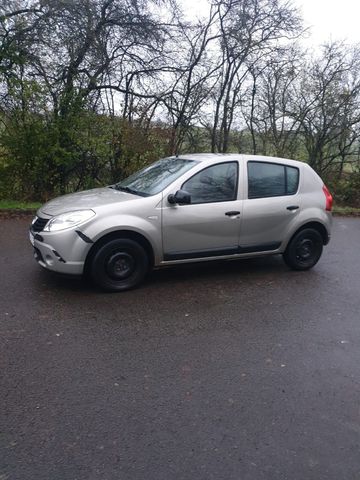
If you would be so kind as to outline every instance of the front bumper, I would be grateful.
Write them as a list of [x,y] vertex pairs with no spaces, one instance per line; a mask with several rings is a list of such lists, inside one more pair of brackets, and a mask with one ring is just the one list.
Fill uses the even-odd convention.
[[90,246],[80,238],[75,230],[68,230],[63,232],[49,233],[42,232],[36,233],[30,230],[29,235],[30,241],[34,249],[34,259],[45,269],[64,274],[79,275],[83,274],[85,259]]

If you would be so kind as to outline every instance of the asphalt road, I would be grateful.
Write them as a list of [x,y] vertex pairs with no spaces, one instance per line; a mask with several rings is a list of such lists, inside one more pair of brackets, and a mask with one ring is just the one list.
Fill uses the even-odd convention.
[[47,273],[35,263],[27,237],[27,220],[0,220],[0,312],[1,356],[0,409],[0,480],[323,480],[359,480],[360,474],[360,219],[336,219],[334,225],[333,238],[317,267],[306,273],[289,271],[279,258],[206,264],[156,271],[140,289],[120,294],[103,294],[77,280],[61,278]]

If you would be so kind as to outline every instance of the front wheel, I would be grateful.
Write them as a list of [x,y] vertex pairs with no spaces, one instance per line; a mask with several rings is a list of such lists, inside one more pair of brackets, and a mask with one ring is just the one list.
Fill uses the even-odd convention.
[[292,238],[283,255],[285,263],[291,268],[295,270],[307,270],[313,267],[317,263],[321,256],[323,248],[323,240],[321,234],[315,229],[308,228],[299,232]]
[[149,266],[148,257],[143,247],[135,241],[128,239],[113,239],[98,248],[92,259],[90,267],[90,274],[94,283],[103,289],[109,291],[122,291],[130,289],[141,283],[147,273]]

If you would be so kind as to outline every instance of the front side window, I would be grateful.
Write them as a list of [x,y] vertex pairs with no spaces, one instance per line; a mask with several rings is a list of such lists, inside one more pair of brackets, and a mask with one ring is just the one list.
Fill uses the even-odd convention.
[[188,192],[191,196],[191,204],[204,203],[219,202],[235,200],[237,197],[238,171],[238,162],[227,162],[208,167],[199,172],[183,184],[182,189]]
[[175,157],[169,157],[160,160],[147,167],[140,171],[135,173],[124,180],[115,185],[116,189],[143,196],[149,196],[157,194],[190,169],[195,166],[197,162],[193,160],[189,160]]
[[295,194],[298,188],[299,178],[299,168],[274,163],[250,161],[248,164],[248,198],[260,198],[267,197],[291,195]]

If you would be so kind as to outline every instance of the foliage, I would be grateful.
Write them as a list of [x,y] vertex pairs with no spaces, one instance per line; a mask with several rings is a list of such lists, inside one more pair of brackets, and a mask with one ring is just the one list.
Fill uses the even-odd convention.
[[208,16],[196,21],[187,21],[176,2],[169,0],[79,0],[75,2],[59,0],[3,0],[0,6],[0,195],[5,198],[44,200],[52,196],[117,181],[137,169],[160,157],[179,152],[236,152],[282,156],[306,161],[330,183],[340,202],[359,204],[359,169],[348,170],[349,161],[359,166],[357,155],[360,132],[360,48],[335,42],[323,46],[316,54],[305,52],[296,40],[302,34],[301,17],[291,3],[284,0],[215,0],[209,3]]
[[344,173],[340,179],[336,179],[334,180],[330,178],[328,182],[329,186],[333,190],[337,204],[341,206],[356,207],[360,207],[360,170],[356,169],[358,170],[350,174]]
[[140,127],[117,118],[113,119],[84,109],[71,116],[66,124],[56,117],[50,119],[34,114],[20,115],[17,111],[6,122],[6,129],[1,138],[2,145],[0,169],[0,191],[3,197],[25,199],[46,200],[55,195],[112,183],[130,174],[133,170],[143,166],[164,155],[166,144],[156,129],[145,131]]

